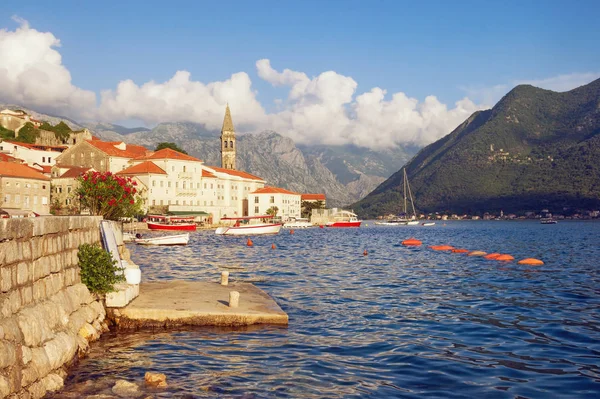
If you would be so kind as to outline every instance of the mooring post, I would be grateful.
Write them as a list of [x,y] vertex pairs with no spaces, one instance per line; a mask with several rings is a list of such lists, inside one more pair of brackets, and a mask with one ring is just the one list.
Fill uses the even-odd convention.
[[228,281],[229,273],[228,271],[222,271],[221,276],[221,285],[226,286],[228,285]]
[[239,305],[239,299],[240,295],[239,292],[235,291],[230,291],[229,294],[229,307],[233,308],[237,308]]

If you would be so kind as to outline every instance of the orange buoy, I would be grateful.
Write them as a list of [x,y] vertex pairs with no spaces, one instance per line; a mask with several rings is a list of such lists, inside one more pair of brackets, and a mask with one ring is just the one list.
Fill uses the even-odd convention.
[[252,245],[253,247],[253,243],[251,239],[249,237],[247,241],[247,246],[251,247]]
[[290,234],[294,234],[294,230],[292,228],[290,231]]
[[422,245],[422,241],[418,240],[414,238],[409,238],[409,239],[402,241],[401,244],[407,246],[418,246]]
[[536,266],[545,264],[544,263],[544,262],[538,259],[532,258],[525,258],[527,259],[523,259],[517,262],[518,264],[527,265],[531,265]]
[[485,259],[495,259],[502,254],[496,253],[491,253],[489,254],[484,256]]
[[452,249],[451,252],[454,253],[467,253],[470,251],[466,249]]
[[501,254],[501,255],[495,258],[495,260],[500,261],[510,261],[514,260],[514,257],[510,255],[506,254]]
[[430,248],[437,251],[446,251],[454,249],[455,248],[449,245],[435,245],[428,248]]
[[271,247],[272,249],[276,249],[276,245],[273,243]]
[[364,256],[367,256],[368,254],[367,250],[365,249],[363,253]]
[[483,251],[476,250],[468,253],[468,256],[483,256],[487,255],[487,253]]

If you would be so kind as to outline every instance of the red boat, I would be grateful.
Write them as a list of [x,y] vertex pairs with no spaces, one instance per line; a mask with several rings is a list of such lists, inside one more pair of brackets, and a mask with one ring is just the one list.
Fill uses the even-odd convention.
[[338,228],[343,227],[360,227],[361,221],[357,219],[357,215],[351,212],[347,211],[340,211],[333,215],[334,221],[327,222],[326,227],[334,227]]
[[147,221],[147,225],[149,229],[154,230],[179,230],[195,231],[197,226],[194,221],[194,217],[176,217],[157,215],[149,215]]

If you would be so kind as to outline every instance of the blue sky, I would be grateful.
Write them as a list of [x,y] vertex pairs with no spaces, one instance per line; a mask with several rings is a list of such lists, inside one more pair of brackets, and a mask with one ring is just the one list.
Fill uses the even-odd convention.
[[[477,106],[491,105],[518,82],[537,82],[550,89],[567,89],[600,77],[599,27],[600,1],[506,1],[502,2],[450,1],[415,2],[375,1],[292,1],[168,2],[129,1],[113,2],[21,1],[4,4],[0,27],[10,33],[20,27],[12,15],[28,21],[30,29],[51,34],[60,41],[60,47],[53,47],[62,57],[62,66],[70,73],[73,87],[95,93],[97,105],[101,103],[100,92],[107,89],[116,92],[118,83],[130,79],[139,87],[150,81],[161,83],[169,81],[177,71],[189,71],[191,81],[206,84],[226,81],[237,72],[247,73],[256,105],[240,101],[237,108],[262,109],[265,115],[255,118],[238,110],[239,122],[252,130],[271,126],[291,131],[290,135],[309,139],[312,135],[304,132],[323,120],[303,125],[293,121],[311,117],[304,108],[299,114],[297,108],[319,94],[304,92],[303,96],[290,101],[290,93],[298,79],[275,86],[273,80],[260,78],[256,65],[257,60],[268,59],[272,68],[281,73],[286,69],[304,73],[310,81],[329,70],[356,82],[349,102],[347,96],[336,100],[347,112],[355,105],[356,97],[376,87],[386,90],[384,100],[389,101],[396,92],[418,101],[415,110],[425,103],[427,96],[433,96],[450,111],[466,96]],[[418,141],[419,134],[429,140],[473,109],[467,106],[436,128],[436,133],[406,133],[393,139],[399,142]],[[94,115],[118,121],[138,119],[150,125],[160,122],[134,110],[120,113],[100,112]],[[360,129],[344,124],[339,133],[347,140],[356,141]],[[202,117],[196,116],[190,119],[204,124]],[[81,110],[73,111],[74,116],[84,116]],[[432,124],[421,121],[419,129]],[[275,119],[275,113],[289,112]],[[340,82],[333,85],[344,92]],[[182,118],[176,111],[171,118]],[[356,118],[350,114],[350,123]]]

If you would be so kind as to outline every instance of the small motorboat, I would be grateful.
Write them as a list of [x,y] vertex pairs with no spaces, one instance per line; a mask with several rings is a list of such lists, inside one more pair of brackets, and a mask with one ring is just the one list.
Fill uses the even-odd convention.
[[362,221],[358,220],[357,215],[352,212],[348,211],[342,210],[333,215],[334,221],[329,222],[324,226],[329,227],[341,228],[346,227],[360,227]]
[[225,218],[221,218],[221,221],[235,221],[232,226],[223,226],[216,229],[215,234],[220,235],[259,235],[278,234],[283,224],[271,222],[268,221],[274,217],[271,215],[262,215],[260,216],[239,217]]
[[421,224],[423,225],[421,226],[431,226],[435,225],[435,222],[426,222]]
[[172,235],[164,236],[160,236],[145,238],[138,234],[140,236],[135,238],[135,243],[139,245],[160,245],[164,246],[183,245],[187,245],[189,238],[189,232],[184,234]]

